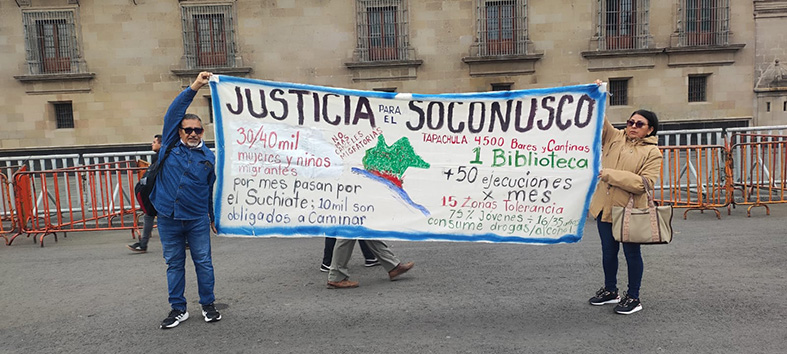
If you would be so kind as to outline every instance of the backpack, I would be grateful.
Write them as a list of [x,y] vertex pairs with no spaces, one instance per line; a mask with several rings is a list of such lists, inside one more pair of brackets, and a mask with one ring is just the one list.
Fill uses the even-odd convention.
[[150,165],[146,171],[134,187],[134,194],[143,212],[149,216],[157,216],[157,211],[150,200],[150,196],[155,185],[156,179],[162,168],[164,162],[177,142],[177,140],[167,148],[163,157]]

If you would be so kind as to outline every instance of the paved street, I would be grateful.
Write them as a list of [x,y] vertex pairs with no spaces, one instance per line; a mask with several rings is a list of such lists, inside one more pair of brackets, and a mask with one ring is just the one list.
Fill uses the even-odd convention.
[[[614,314],[611,306],[593,307],[586,302],[603,283],[600,245],[594,222],[589,222],[581,243],[549,246],[429,242],[390,242],[402,261],[414,261],[417,266],[398,281],[390,282],[382,268],[364,268],[357,246],[351,264],[353,279],[362,282],[358,289],[326,290],[326,274],[318,271],[323,242],[321,238],[277,239],[213,238],[217,305],[224,319],[217,323],[205,324],[200,315],[193,265],[187,263],[187,296],[191,318],[175,329],[164,331],[157,327],[168,311],[164,262],[156,232],[147,254],[133,254],[124,247],[132,241],[129,232],[74,232],[56,242],[48,235],[44,249],[20,236],[11,247],[0,245],[0,294],[3,303],[0,325],[0,353],[536,353],[787,353],[787,232],[785,228],[786,206],[774,206],[769,217],[761,207],[748,219],[745,208],[736,209],[718,221],[713,213],[692,212],[684,222],[681,210],[676,210],[676,240],[668,246],[644,246],[645,270],[641,295],[644,310],[628,317]],[[621,251],[620,288],[626,289],[625,262]]]

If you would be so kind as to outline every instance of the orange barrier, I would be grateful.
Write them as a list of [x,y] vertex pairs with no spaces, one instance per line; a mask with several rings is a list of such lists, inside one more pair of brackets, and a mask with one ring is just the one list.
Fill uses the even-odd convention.
[[151,165],[149,162],[142,160],[137,160],[137,167],[141,167],[145,169],[141,170],[140,171],[138,174],[140,178],[141,178],[147,168]]
[[39,235],[38,241],[43,248],[44,237],[51,234],[57,242],[57,232],[63,232],[86,231],[130,230],[134,238],[138,233],[138,207],[133,196],[133,188],[144,168],[132,167],[133,160],[114,162],[42,171],[24,171],[14,174],[14,187],[18,218],[19,232],[34,236]]
[[659,147],[663,155],[660,177],[656,184],[656,194],[654,199],[662,205],[671,205],[677,208],[688,208],[684,213],[685,220],[689,211],[696,210],[703,212],[707,210],[712,210],[716,213],[717,219],[721,217],[718,208],[728,205],[725,184],[727,177],[725,160],[727,155],[725,147],[721,145],[695,145],[691,146],[663,146]]
[[[11,183],[5,174],[0,173],[0,235],[4,238],[7,245],[9,244],[9,240],[8,236],[16,231],[17,227],[16,214],[14,208],[11,192]],[[8,169],[17,168],[20,166],[13,166]]]
[[[10,245],[17,236],[23,234],[22,225],[28,221],[32,216],[32,207],[31,203],[23,198],[18,198],[19,195],[24,195],[28,190],[26,185],[17,185],[14,181],[13,185],[16,216],[16,232],[10,239],[6,238],[6,244]],[[28,168],[25,164],[13,174],[12,180],[17,182],[17,177],[23,181],[27,181],[29,179],[24,174]]]
[[[739,171],[739,175],[734,178],[730,178],[729,192],[731,205],[749,205],[747,209],[747,215],[751,217],[751,210],[755,207],[765,207],[767,216],[771,214],[768,204],[781,203],[786,203],[787,175],[787,136],[756,134],[735,134],[730,137],[729,151],[731,164],[730,168],[734,168]],[[740,196],[736,197],[734,192],[739,192]]]

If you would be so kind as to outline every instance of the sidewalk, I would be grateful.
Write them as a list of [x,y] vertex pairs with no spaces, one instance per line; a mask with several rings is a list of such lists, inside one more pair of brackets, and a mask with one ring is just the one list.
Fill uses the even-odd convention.
[[[594,307],[586,302],[602,284],[601,251],[594,222],[588,222],[583,240],[575,244],[549,246],[430,242],[391,242],[395,253],[404,261],[415,261],[416,267],[396,282],[390,282],[381,267],[365,268],[357,246],[350,269],[360,289],[326,290],[326,273],[319,272],[323,238],[277,239],[213,238],[217,307],[224,317],[219,323],[205,323],[200,316],[193,266],[188,262],[186,295],[192,318],[170,331],[157,329],[168,311],[164,260],[155,230],[147,254],[133,254],[124,247],[133,241],[128,232],[85,232],[59,236],[57,244],[49,235],[44,248],[21,236],[10,246],[0,245],[0,294],[4,306],[0,326],[0,353],[272,353],[784,353],[787,340],[787,236],[785,225],[787,206],[772,206],[770,217],[759,207],[747,219],[745,208],[739,208],[717,220],[713,212],[691,212],[684,222],[682,209],[675,209],[675,242],[665,246],[644,246],[645,272],[641,294],[644,310],[631,316],[614,315],[612,306]],[[625,292],[626,268],[622,252],[619,286]]]

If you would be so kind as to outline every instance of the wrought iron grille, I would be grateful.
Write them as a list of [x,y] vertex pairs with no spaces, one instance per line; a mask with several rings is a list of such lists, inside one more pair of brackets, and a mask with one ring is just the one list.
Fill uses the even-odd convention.
[[612,50],[641,49],[648,48],[650,35],[649,30],[649,0],[598,0],[598,50]]
[[693,75],[688,77],[688,102],[703,102],[707,101],[707,75]]
[[610,106],[628,105],[628,85],[629,79],[609,79]]
[[527,28],[527,0],[477,0],[477,27],[478,42],[476,56],[492,56],[522,54],[526,54],[528,37]]
[[29,74],[33,75],[40,74],[74,73],[84,72],[84,65],[80,62],[75,21],[75,10],[48,10],[46,11],[23,11],[23,23],[26,42],[26,60]]
[[678,22],[679,40],[680,46],[701,46],[724,45],[729,44],[729,25],[730,15],[729,0],[681,0],[680,3]]
[[357,0],[358,57],[362,61],[377,61],[408,60],[408,17],[406,0]]
[[231,67],[235,67],[234,26],[231,3],[226,5],[182,5],[182,17],[185,61],[188,68]]
[[53,103],[55,113],[56,125],[56,129],[74,128],[74,122],[72,104],[71,102],[60,102],[58,103]]

